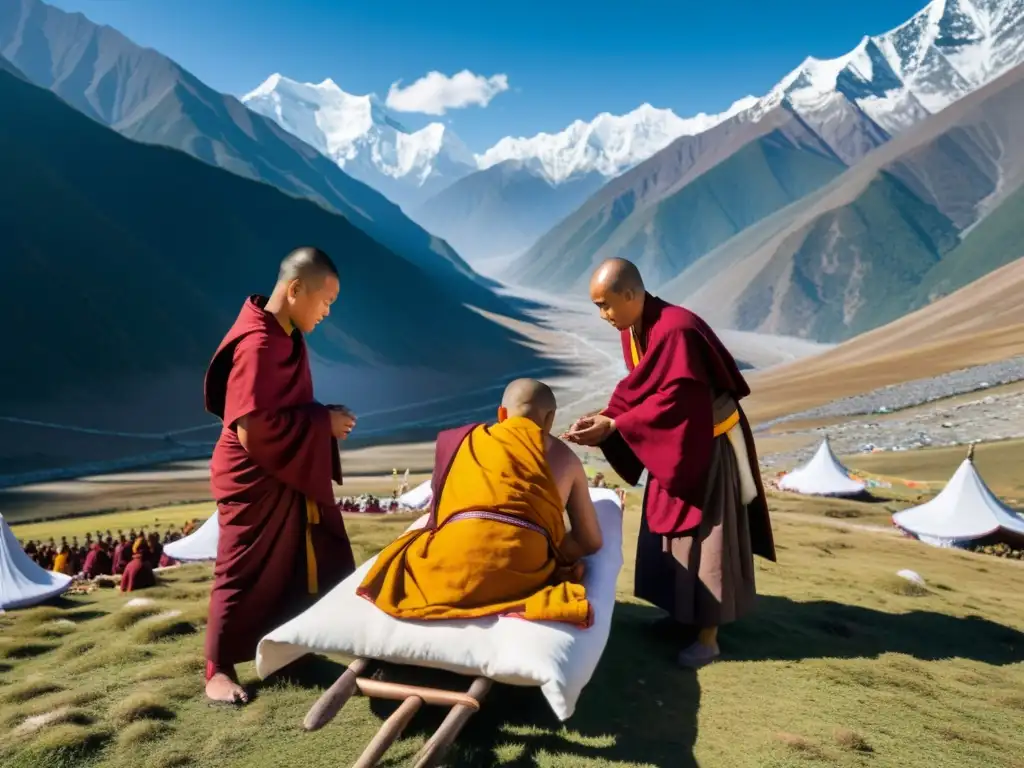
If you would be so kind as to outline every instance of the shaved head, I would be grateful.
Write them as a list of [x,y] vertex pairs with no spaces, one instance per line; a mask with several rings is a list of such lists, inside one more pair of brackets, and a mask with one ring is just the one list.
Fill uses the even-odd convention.
[[315,247],[300,247],[289,253],[281,263],[278,275],[278,283],[288,283],[297,279],[315,288],[321,286],[325,278],[330,277],[338,278],[339,274],[335,265],[326,253]]
[[328,316],[331,306],[338,297],[340,286],[338,270],[328,255],[316,247],[300,247],[289,253],[280,264],[277,284],[265,308],[274,314],[289,334],[295,326],[304,333],[310,333],[316,325]]
[[526,417],[545,428],[549,430],[557,408],[555,396],[550,387],[542,382],[534,379],[522,378],[512,382],[506,387],[502,400],[502,407],[506,410],[509,417]]
[[626,259],[614,258],[603,262],[593,274],[590,283],[590,299],[601,312],[601,317],[620,331],[634,326],[641,320],[646,293],[642,278],[636,265]]
[[619,258],[613,258],[604,261],[593,274],[590,287],[599,287],[617,294],[622,294],[628,291],[643,292],[645,288],[641,275],[636,265],[627,260]]

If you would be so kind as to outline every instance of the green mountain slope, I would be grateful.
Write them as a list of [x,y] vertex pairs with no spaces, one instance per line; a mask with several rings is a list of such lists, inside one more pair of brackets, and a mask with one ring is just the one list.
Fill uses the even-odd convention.
[[210,164],[242,176],[271,184],[290,194],[311,199],[339,213],[390,250],[432,274],[445,278],[443,290],[463,301],[504,313],[517,305],[493,293],[493,283],[476,274],[448,244],[421,228],[378,192],[345,174],[336,164],[265,117],[252,112],[233,96],[218,93],[159,51],[139,46],[112,28],[95,24],[82,14],[66,12],[37,0],[6,0],[0,4],[0,54],[12,61],[31,82],[53,91],[79,111],[134,140],[179,149]]
[[605,258],[619,256],[635,261],[653,287],[672,278],[720,244],[752,224],[828,183],[847,168],[825,143],[789,110],[781,106],[755,124],[736,117],[700,135],[684,137],[601,189],[579,209],[546,234],[510,268],[505,278],[525,285],[563,289],[579,289],[586,283],[593,268]]
[[[359,367],[386,365],[443,370],[467,388],[541,361],[515,336],[440,292],[433,278],[376,242],[343,218],[318,205],[212,167],[175,150],[132,142],[76,111],[52,93],[0,71],[0,101],[10,109],[0,121],[0,162],[5,178],[0,187],[0,297],[13,326],[8,334],[0,398],[8,408],[25,403],[47,404],[88,391],[115,402],[146,377],[183,373],[188,385],[177,395],[201,416],[201,373],[248,293],[270,291],[280,257],[299,244],[316,244],[334,257],[342,273],[342,292],[328,321],[311,338],[311,348],[326,362]],[[380,381],[379,389],[417,392],[415,379],[403,383]]]
[[911,303],[912,308],[920,307],[942,296],[947,295],[995,270],[1024,256],[1024,186],[1008,197],[993,211],[965,236],[962,242],[948,253],[927,273],[919,286]]
[[949,219],[911,193],[901,181],[882,173],[854,202],[824,214],[777,252],[776,257],[736,301],[736,321],[741,327],[768,330],[780,334],[841,341],[901,316],[907,311],[905,302],[926,273],[958,242],[957,228]]

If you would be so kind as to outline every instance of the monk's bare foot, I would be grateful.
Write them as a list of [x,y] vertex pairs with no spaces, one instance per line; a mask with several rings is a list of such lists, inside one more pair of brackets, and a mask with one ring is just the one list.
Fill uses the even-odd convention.
[[679,653],[678,660],[679,665],[687,668],[698,669],[714,661],[720,654],[720,650],[717,643],[710,646],[696,642],[691,645]]
[[248,703],[248,696],[241,686],[224,673],[216,673],[206,683],[206,695],[212,702],[240,705]]

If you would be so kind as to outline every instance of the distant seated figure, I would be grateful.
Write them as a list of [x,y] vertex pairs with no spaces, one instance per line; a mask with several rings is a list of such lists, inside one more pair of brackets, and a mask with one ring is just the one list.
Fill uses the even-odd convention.
[[120,534],[118,543],[114,547],[112,559],[112,571],[114,575],[122,575],[131,557],[131,548],[132,544],[128,542],[124,536]]
[[163,547],[160,541],[160,537],[158,533],[154,532],[149,534],[147,543],[148,545],[148,554],[147,559],[152,568],[159,567],[162,554],[163,554]]
[[113,571],[112,566],[112,562],[105,543],[101,541],[97,541],[92,546],[86,558],[82,569],[84,576],[88,579],[93,579],[101,575],[111,575]]
[[[544,383],[520,378],[506,388],[496,425],[470,425],[440,433],[437,440],[433,478],[434,500],[428,526],[405,533],[381,552],[357,591],[391,616],[402,619],[439,620],[505,615],[538,621],[557,621],[588,628],[593,622],[592,609],[581,581],[583,556],[597,552],[603,541],[582,464],[568,446],[549,434],[557,411],[554,394]],[[572,530],[565,529],[566,509]]]
[[155,586],[156,578],[152,568],[148,561],[149,553],[145,538],[139,537],[131,548],[132,556],[124,571],[120,587],[122,593]]
[[69,575],[74,575],[71,569],[70,550],[69,544],[62,543],[59,550],[54,558],[51,568],[53,572]]

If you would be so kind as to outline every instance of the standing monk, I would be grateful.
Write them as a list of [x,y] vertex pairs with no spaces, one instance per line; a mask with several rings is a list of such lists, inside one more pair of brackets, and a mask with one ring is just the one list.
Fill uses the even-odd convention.
[[211,460],[211,484],[219,514],[219,539],[206,639],[206,695],[218,702],[243,703],[248,700],[235,675],[234,664],[253,659],[258,640],[274,627],[300,613],[316,596],[330,589],[355,570],[353,555],[331,481],[342,482],[338,439],[346,439],[356,420],[345,408],[316,403],[304,336],[326,317],[340,290],[337,269],[326,254],[314,248],[299,248],[288,255],[281,264],[277,283],[270,297],[251,296],[214,355],[205,378],[205,408],[224,422]]
[[732,356],[706,323],[696,315],[647,293],[637,268],[629,261],[613,259],[604,262],[593,275],[589,292],[602,317],[619,330],[628,374],[616,387],[604,412],[579,419],[564,437],[581,445],[599,446],[614,470],[634,487],[645,468],[648,474],[637,551],[635,595],[667,611],[677,624],[698,630],[696,641],[680,652],[679,664],[696,669],[718,657],[717,628],[748,613],[756,597],[753,553],[775,562],[776,553],[751,430],[738,402],[750,392]]

